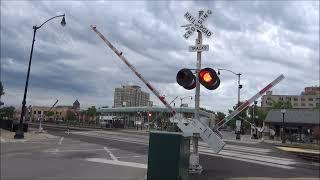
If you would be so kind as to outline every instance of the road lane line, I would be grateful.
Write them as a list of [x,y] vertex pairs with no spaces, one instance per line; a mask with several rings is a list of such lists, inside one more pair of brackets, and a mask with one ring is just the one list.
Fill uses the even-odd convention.
[[147,169],[147,164],[136,163],[132,162],[119,161],[115,160],[110,160],[99,158],[88,158],[85,160],[92,162],[96,162],[108,164],[124,166],[132,167],[136,168]]
[[61,145],[64,138],[65,137],[61,137],[59,140],[58,144]]
[[106,147],[104,147],[104,150],[106,150],[111,158],[112,160],[117,161],[119,160],[113,155],[113,153]]

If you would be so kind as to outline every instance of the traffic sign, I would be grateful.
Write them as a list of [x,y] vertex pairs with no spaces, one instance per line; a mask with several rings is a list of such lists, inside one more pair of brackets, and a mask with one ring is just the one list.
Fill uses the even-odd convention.
[[203,25],[203,22],[206,21],[210,14],[212,14],[213,13],[209,10],[208,10],[200,16],[201,17],[197,19],[194,17],[188,12],[186,12],[184,16],[192,25],[184,35],[184,36],[187,40],[196,30],[198,30],[204,34],[208,37],[211,37],[212,33],[207,27]]
[[208,51],[209,49],[209,45],[198,45],[196,46],[189,46],[189,52],[195,52]]

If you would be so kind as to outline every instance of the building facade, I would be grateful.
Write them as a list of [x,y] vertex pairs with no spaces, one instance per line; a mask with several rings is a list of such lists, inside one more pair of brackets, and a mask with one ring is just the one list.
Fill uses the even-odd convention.
[[127,86],[123,86],[120,88],[115,88],[114,93],[114,106],[112,106],[116,108],[119,107],[134,107],[147,106],[151,106],[152,104],[152,102],[150,100],[150,94],[142,91],[140,86],[134,85],[129,85]]
[[301,93],[301,95],[276,95],[272,94],[272,91],[268,91],[266,94],[262,96],[262,99],[261,104],[262,108],[267,108],[272,107],[273,102],[282,101],[289,101],[291,104],[293,108],[300,109],[308,109],[313,108],[320,107],[320,87],[306,87],[304,92]]
[[[81,115],[80,114],[80,104],[78,100],[76,100],[73,104],[72,106],[62,106],[62,105],[54,107],[54,108],[43,106],[32,106],[31,110],[30,108],[29,117],[30,117],[29,121],[37,121],[41,119],[45,121],[55,121],[60,120],[64,121],[67,120],[67,116],[68,112],[76,113],[74,114],[77,116]],[[48,112],[52,111],[51,112],[51,113]]]

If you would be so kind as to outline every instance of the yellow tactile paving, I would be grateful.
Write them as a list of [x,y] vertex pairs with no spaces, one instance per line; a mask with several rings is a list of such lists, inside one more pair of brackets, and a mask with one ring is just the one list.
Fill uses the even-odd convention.
[[307,149],[298,148],[288,147],[284,147],[278,146],[277,148],[285,151],[294,152],[309,153],[316,154],[320,154],[320,151],[319,150]]

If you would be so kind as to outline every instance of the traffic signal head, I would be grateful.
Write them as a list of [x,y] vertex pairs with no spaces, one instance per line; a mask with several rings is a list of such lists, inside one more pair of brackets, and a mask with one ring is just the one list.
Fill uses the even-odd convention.
[[196,86],[196,79],[194,75],[191,71],[190,69],[181,69],[177,74],[176,79],[179,85],[184,87],[186,89],[190,90],[195,88]]
[[199,73],[199,82],[208,89],[210,90],[214,90],[219,87],[220,83],[220,80],[215,71],[216,70],[214,70],[210,68],[203,68]]

